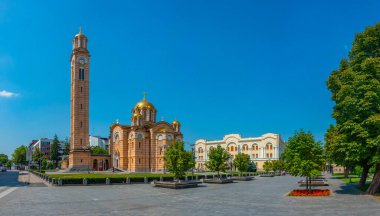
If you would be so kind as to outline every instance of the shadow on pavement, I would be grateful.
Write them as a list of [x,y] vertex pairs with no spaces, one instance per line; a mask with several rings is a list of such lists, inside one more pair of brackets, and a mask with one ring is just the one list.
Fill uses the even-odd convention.
[[363,192],[356,188],[355,189],[356,184],[348,184],[340,186],[338,190],[334,191],[336,194],[340,194],[355,195],[361,195],[365,194]]

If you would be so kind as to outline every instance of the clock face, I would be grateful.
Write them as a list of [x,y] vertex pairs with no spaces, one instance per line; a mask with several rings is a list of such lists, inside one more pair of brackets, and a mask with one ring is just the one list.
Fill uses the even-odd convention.
[[79,56],[77,59],[78,62],[83,65],[86,64],[87,64],[87,60],[86,57],[82,56]]

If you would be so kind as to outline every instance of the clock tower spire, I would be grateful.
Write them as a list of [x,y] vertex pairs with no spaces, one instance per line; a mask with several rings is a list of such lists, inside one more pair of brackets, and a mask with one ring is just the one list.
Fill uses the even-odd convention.
[[72,41],[72,45],[73,47],[70,62],[71,60],[71,133],[70,144],[69,167],[70,170],[85,170],[89,169],[90,165],[89,130],[89,84],[90,56],[87,45],[88,41],[87,37],[82,32],[81,26],[79,33],[75,35]]

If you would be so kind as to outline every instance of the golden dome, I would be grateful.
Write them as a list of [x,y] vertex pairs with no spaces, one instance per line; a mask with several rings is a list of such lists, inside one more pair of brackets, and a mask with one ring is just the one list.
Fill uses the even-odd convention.
[[174,125],[180,125],[180,124],[176,119],[171,123]]
[[82,32],[82,27],[80,27],[79,32],[79,33],[74,36],[77,37],[81,36],[85,37],[85,36]]
[[144,95],[143,100],[139,102],[135,105],[135,109],[138,108],[142,109],[146,108],[147,109],[155,109],[154,105],[153,104],[146,100],[146,93],[144,93]]

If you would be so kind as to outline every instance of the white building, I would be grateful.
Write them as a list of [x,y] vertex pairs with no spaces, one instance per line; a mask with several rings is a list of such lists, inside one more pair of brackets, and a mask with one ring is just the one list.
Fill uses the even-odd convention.
[[108,140],[107,138],[103,138],[99,136],[94,136],[90,135],[89,138],[90,146],[98,146],[103,148],[107,150],[108,150],[108,145],[109,147]]
[[221,144],[221,147],[226,149],[230,154],[232,161],[239,152],[243,153],[248,154],[253,162],[255,163],[258,170],[262,170],[264,162],[270,160],[278,160],[280,156],[283,152],[285,148],[286,143],[282,140],[279,134],[268,133],[259,137],[243,138],[238,134],[230,134],[224,136],[223,140],[218,140],[208,141],[203,139],[197,140],[194,146],[195,155],[196,163],[196,168],[202,170],[206,170],[205,163],[208,159],[207,156],[210,148],[214,148]]

